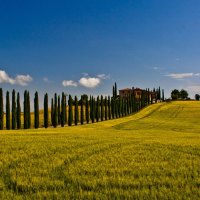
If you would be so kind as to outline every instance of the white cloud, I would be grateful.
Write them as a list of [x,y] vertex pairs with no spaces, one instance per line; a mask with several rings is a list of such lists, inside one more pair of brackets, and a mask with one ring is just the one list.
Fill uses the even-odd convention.
[[15,79],[16,80],[16,84],[18,84],[22,86],[26,86],[27,84],[33,80],[33,78],[29,75],[17,75]]
[[195,76],[199,76],[199,74],[189,73],[172,73],[170,74],[164,75],[174,79],[180,79],[189,78]]
[[78,85],[78,83],[72,80],[64,80],[62,83],[63,86],[65,87],[74,86],[72,87],[77,87]]
[[14,78],[9,77],[9,76],[5,71],[1,70],[0,71],[0,83],[8,83],[13,85],[16,84],[23,86],[25,86],[30,82],[33,80],[31,76],[29,75],[18,75]]
[[100,74],[96,76],[98,77],[98,78],[106,80],[104,79],[110,79],[110,75],[102,74]]
[[9,77],[9,76],[5,71],[1,70],[0,71],[0,83],[4,83],[15,84],[15,80],[13,78]]
[[101,82],[101,79],[96,77],[95,78],[87,77],[89,78],[83,77],[79,80],[80,85],[81,85],[88,88],[94,88],[98,86]]

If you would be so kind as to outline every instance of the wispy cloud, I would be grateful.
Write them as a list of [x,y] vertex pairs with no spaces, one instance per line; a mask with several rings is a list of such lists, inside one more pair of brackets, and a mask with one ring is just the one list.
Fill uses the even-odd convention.
[[10,77],[4,70],[0,70],[0,83],[8,83],[13,85],[16,84],[23,86],[25,86],[34,79],[29,75],[18,75],[14,78]]
[[100,85],[103,80],[110,79],[110,75],[102,74],[100,74],[94,77],[90,77],[88,73],[82,73],[82,77],[77,81],[69,80],[64,80],[62,83],[63,86],[66,87],[71,87],[69,86],[77,87],[78,85],[88,88],[95,88]]
[[49,82],[49,79],[46,77],[45,78],[44,76],[43,81],[47,83]]
[[195,77],[200,76],[200,73],[173,73],[169,74],[165,75],[165,76],[175,79],[179,79],[182,80],[180,79]]
[[77,87],[78,85],[78,83],[72,80],[63,80],[62,85],[65,87]]

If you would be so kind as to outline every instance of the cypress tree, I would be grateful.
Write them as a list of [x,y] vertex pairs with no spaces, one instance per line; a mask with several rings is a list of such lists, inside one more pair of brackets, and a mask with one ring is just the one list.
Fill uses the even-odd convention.
[[39,104],[38,93],[36,90],[35,94],[34,103],[34,126],[36,129],[39,128]]
[[21,112],[20,99],[20,95],[18,91],[17,96],[17,129],[21,129]]
[[52,97],[51,102],[51,123],[53,127],[54,121],[54,101]]
[[60,96],[58,96],[58,125],[62,124],[61,123],[61,109],[60,100]]
[[66,106],[67,102],[67,98],[65,94],[63,92],[64,97],[64,101],[65,115],[65,123],[66,125],[68,121],[67,118],[67,104]]
[[162,89],[162,101],[166,100],[163,98],[165,98],[164,95],[164,89]]
[[124,114],[124,99],[122,97],[121,110],[121,115],[123,118]]
[[122,98],[120,96],[118,102],[119,102],[118,105],[118,117],[120,118],[122,115]]
[[115,86],[113,86],[113,93],[112,97],[115,98]]
[[77,96],[75,96],[75,100],[74,113],[75,113],[74,118],[74,122],[76,126],[78,123],[79,116],[78,107],[78,100]]
[[73,101],[71,95],[69,95],[68,106],[68,114],[69,112],[68,117],[68,125],[71,126],[73,121],[73,110],[72,112],[73,106]]
[[28,124],[28,128],[32,127],[31,126],[31,119],[30,106],[30,96],[28,91],[27,96],[27,114]]
[[105,120],[109,119],[108,118],[108,104],[107,97],[105,97]]
[[12,128],[13,130],[16,129],[16,101],[15,94],[15,90],[13,90],[12,93]]
[[24,129],[27,129],[28,127],[28,113],[27,100],[27,90],[25,90],[24,95]]
[[57,100],[57,95],[55,92],[54,97],[54,107],[53,120],[54,124],[53,122],[53,127],[56,128],[58,124],[58,106],[57,102],[58,98]]
[[92,95],[91,104],[91,120],[93,124],[95,121],[95,100],[93,96]]
[[114,102],[114,107],[115,113],[115,117],[118,118],[118,99],[115,99]]
[[110,95],[108,98],[108,117],[110,121],[111,119],[111,104]]
[[86,98],[86,102],[85,111],[86,118],[86,122],[89,123],[89,105],[88,98]]
[[100,106],[99,96],[97,97],[96,106],[96,122],[99,122]]
[[102,94],[101,97],[101,121],[105,120],[104,119],[104,111],[105,113],[104,108],[104,100]]
[[62,108],[61,113],[61,118],[60,116],[61,120],[61,126],[64,127],[66,119],[65,120],[66,114],[66,110],[65,97],[64,93],[62,93],[61,104],[61,110]]
[[7,90],[6,97],[6,129],[9,130],[10,130],[10,102],[9,93]]
[[117,98],[117,85],[115,81],[115,88],[114,86],[115,90],[115,98]]
[[81,95],[81,125],[85,124],[84,123],[84,107],[83,109],[84,105],[83,98]]
[[116,118],[115,117],[115,105],[114,98],[111,98],[111,109],[112,119]]
[[48,94],[46,93],[44,97],[44,127],[47,128],[48,128],[49,123],[48,122],[49,115],[48,110]]
[[3,102],[3,91],[1,87],[0,89],[0,130],[3,130],[4,126],[4,117]]

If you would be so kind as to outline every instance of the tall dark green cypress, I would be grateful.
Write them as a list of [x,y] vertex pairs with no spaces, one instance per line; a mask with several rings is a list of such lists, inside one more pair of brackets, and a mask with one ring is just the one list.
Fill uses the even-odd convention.
[[7,90],[6,97],[6,129],[9,130],[10,130],[10,102],[9,93]]
[[88,125],[89,122],[89,103],[88,98],[86,100],[85,111],[86,121]]
[[0,89],[0,130],[3,130],[4,126],[4,111],[3,106],[4,108],[3,101],[3,91],[1,87]]
[[60,100],[60,96],[58,96],[58,125],[62,124],[61,123],[61,109]]
[[20,95],[18,91],[17,96],[17,129],[21,129],[21,110],[20,99]]
[[48,128],[49,124],[48,119],[49,121],[49,117],[48,104],[48,94],[46,93],[44,97],[44,127],[47,128]]
[[57,99],[58,101],[57,96],[57,95],[55,92],[54,97],[54,111],[53,115],[54,121],[53,119],[54,124],[53,122],[53,127],[56,128],[58,124],[58,106]]
[[96,122],[99,122],[100,108],[100,103],[99,96],[97,97],[96,106]]
[[105,112],[104,103],[104,99],[102,95],[101,96],[101,121],[105,120],[104,119]]
[[95,121],[95,100],[93,96],[92,95],[91,104],[91,120],[93,124]]
[[24,129],[27,129],[28,127],[28,114],[27,99],[27,90],[25,90],[24,93],[24,110],[23,108],[24,112]]
[[115,98],[117,98],[117,85],[115,81]]
[[122,115],[122,98],[120,96],[118,102],[119,102],[118,105],[118,113],[119,119]]
[[30,105],[30,96],[28,91],[27,96],[27,111],[28,117],[27,115],[28,119],[28,128],[32,127],[31,126],[31,118]]
[[83,97],[81,95],[81,125],[85,124],[84,123],[84,106]]
[[69,112],[68,117],[68,125],[71,126],[72,126],[73,120],[73,101],[71,95],[69,95],[68,106],[68,114]]
[[110,95],[108,98],[108,117],[110,121],[111,119],[111,104]]
[[78,105],[78,99],[76,95],[75,98],[75,103],[74,110],[75,114],[74,119],[75,125],[78,125],[79,114]]
[[109,119],[108,118],[108,104],[107,97],[105,97],[105,106],[104,104],[105,108],[105,120]]
[[69,123],[68,122],[67,113],[67,98],[65,94],[63,92],[64,97],[64,101],[65,113],[65,124]]
[[12,95],[12,128],[13,130],[16,129],[16,102],[15,91],[13,88]]
[[39,104],[38,93],[36,90],[35,94],[34,103],[34,126],[36,129],[39,128]]
[[54,101],[52,97],[51,102],[51,124],[53,127],[54,121]]
[[64,93],[62,93],[61,104],[61,127],[64,127],[66,121],[65,116],[66,118],[66,108],[65,97]]
[[111,109],[112,119],[116,118],[115,117],[115,104],[113,96],[111,99]]
[[92,109],[93,105],[92,98],[90,95],[89,105],[90,103],[90,119],[92,122],[92,111],[93,113]]

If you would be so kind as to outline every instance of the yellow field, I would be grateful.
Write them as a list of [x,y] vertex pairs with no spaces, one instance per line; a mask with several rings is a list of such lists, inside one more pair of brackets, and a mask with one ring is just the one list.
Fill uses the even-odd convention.
[[120,119],[74,127],[76,126],[52,129],[54,128],[31,130],[0,131],[0,199],[196,199],[200,199],[200,102],[175,102],[171,103],[163,103],[152,105],[144,109],[140,112],[134,115]]

